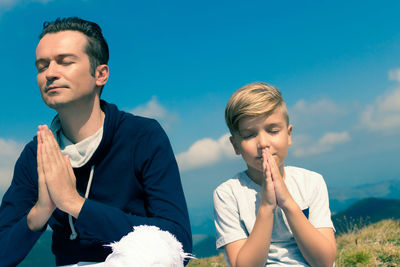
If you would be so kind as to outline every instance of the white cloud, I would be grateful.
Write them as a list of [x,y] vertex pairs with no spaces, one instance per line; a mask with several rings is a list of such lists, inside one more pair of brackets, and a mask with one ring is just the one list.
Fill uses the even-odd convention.
[[5,12],[11,10],[18,5],[24,4],[24,5],[28,4],[32,2],[38,2],[44,4],[48,4],[46,3],[50,2],[54,0],[0,0],[0,15]]
[[326,99],[322,99],[314,103],[310,103],[304,100],[300,100],[292,107],[291,111],[297,114],[299,113],[302,115],[312,114],[319,113],[328,113],[333,114],[338,113],[342,113],[342,111],[335,103],[330,100]]
[[295,157],[304,157],[309,156],[316,155],[328,152],[333,150],[335,146],[349,142],[351,138],[349,133],[345,131],[341,132],[329,132],[325,134],[317,141],[313,142],[311,137],[307,135],[294,136],[292,152]]
[[23,144],[17,142],[13,140],[8,140],[0,138],[0,191],[5,191],[9,186],[11,182],[15,162],[22,150]]
[[316,102],[308,102],[305,100],[299,100],[294,106],[289,108],[290,123],[293,124],[296,129],[308,129],[312,127],[324,125],[331,125],[337,123],[338,119],[347,113],[346,109],[339,106],[331,100],[323,99]]
[[205,138],[197,141],[186,151],[181,153],[176,156],[180,170],[185,171],[202,167],[212,165],[226,158],[234,158],[235,154],[229,139],[230,134],[227,133],[216,140],[209,138]]
[[[397,132],[400,128],[400,87],[396,88],[388,91],[377,97],[375,101],[370,105],[367,106],[361,114],[361,120],[360,124],[362,128],[367,129],[371,131],[378,131],[386,133]],[[389,71],[389,78],[396,81],[400,82],[400,69],[397,69]]]
[[145,104],[139,106],[129,111],[133,114],[146,117],[153,118],[159,121],[166,130],[170,129],[174,123],[178,121],[178,117],[177,115],[166,110],[159,102],[156,96],[153,96],[151,100]]
[[0,0],[0,14],[11,9],[15,6],[21,1],[19,0]]
[[390,80],[394,80],[400,82],[400,69],[392,69],[394,70],[390,70],[389,73],[389,78]]

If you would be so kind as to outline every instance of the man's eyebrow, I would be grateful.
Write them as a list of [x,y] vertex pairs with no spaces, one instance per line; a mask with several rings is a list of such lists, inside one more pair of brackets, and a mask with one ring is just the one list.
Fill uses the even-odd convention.
[[78,56],[74,54],[70,53],[66,53],[64,54],[60,54],[55,57],[58,59],[62,58],[60,59],[67,57],[72,57],[77,58]]
[[41,63],[43,63],[49,61],[43,58],[40,58],[35,61],[35,65],[36,67]]
[[[59,60],[64,58],[69,57],[77,58],[77,55],[70,53],[66,53],[64,54],[60,54],[56,56],[56,60]],[[39,66],[37,65],[40,64],[40,63],[50,61],[46,58],[40,58],[35,61],[35,66]]]

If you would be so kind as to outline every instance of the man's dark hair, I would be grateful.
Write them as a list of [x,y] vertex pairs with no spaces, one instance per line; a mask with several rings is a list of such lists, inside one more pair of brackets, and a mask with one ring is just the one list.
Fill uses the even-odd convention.
[[86,52],[89,58],[91,68],[90,70],[92,76],[95,76],[95,71],[98,65],[107,64],[109,59],[109,50],[107,42],[103,36],[102,31],[99,25],[93,22],[88,21],[81,19],[77,17],[68,17],[66,18],[58,18],[52,22],[47,21],[43,23],[43,28],[42,32],[39,37],[39,39],[42,39],[44,35],[51,33],[55,33],[68,30],[81,32],[86,36],[88,40],[85,53]]

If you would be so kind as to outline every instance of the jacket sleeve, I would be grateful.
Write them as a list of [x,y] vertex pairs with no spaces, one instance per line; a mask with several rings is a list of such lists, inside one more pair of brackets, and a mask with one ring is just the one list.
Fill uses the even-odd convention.
[[[81,238],[97,239],[103,242],[112,242],[120,240],[123,236],[132,231],[132,226],[147,225],[153,225],[171,233],[182,243],[185,253],[192,253],[192,240],[188,213],[177,164],[169,141],[167,136],[161,127],[156,121],[152,120],[149,126],[139,138],[135,148],[133,148],[135,169],[140,175],[145,193],[146,197],[145,206],[147,213],[146,217],[125,213],[121,210],[90,199],[85,200],[85,202],[75,224],[77,231]],[[96,227],[92,227],[95,222]]]
[[27,145],[21,154],[15,165],[14,173],[11,185],[5,194],[2,201],[0,209],[0,245],[0,266],[15,266],[24,259],[43,232],[35,232],[30,230],[27,224],[27,215],[37,200],[37,183],[36,160],[35,153]]

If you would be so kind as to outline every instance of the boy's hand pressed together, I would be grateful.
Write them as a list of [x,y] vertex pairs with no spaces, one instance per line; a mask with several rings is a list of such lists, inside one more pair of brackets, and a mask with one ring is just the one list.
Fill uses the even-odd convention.
[[294,201],[290,193],[287,188],[283,178],[279,169],[269,149],[266,147],[263,151],[263,165],[266,164],[267,168],[271,171],[269,171],[272,178],[272,182],[274,186],[274,190],[276,198],[276,204],[283,209],[284,209],[284,207],[294,202]]
[[264,206],[262,205],[271,206],[273,210],[275,209],[277,205],[277,201],[274,183],[272,177],[271,168],[268,162],[268,158],[267,153],[271,154],[270,153],[268,149],[264,148],[262,151],[262,159],[263,157],[262,163],[264,179],[263,179],[261,184],[262,192],[262,196],[260,206]]

